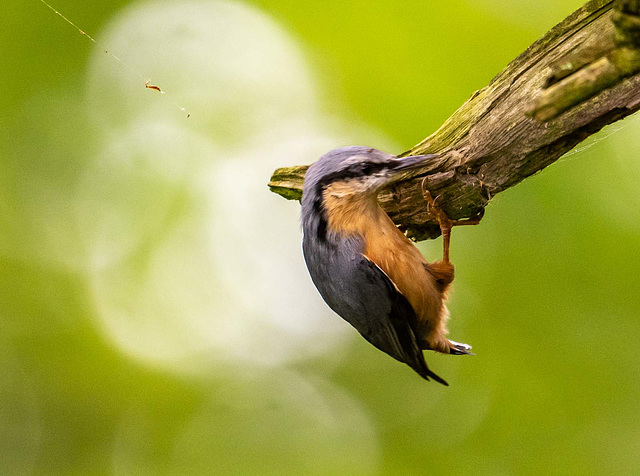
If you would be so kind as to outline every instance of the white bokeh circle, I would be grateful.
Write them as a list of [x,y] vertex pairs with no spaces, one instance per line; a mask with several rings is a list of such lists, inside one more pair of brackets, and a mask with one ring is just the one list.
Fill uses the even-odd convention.
[[[87,85],[87,101],[88,111],[94,122],[104,129],[120,129],[137,116],[153,120],[159,116],[175,121],[179,126],[195,128],[219,145],[237,146],[257,131],[266,129],[288,117],[316,113],[316,94],[314,81],[299,46],[283,29],[259,10],[238,2],[197,0],[174,3],[158,1],[136,3],[126,8],[109,23],[100,38],[101,43],[113,49],[126,64],[119,65],[112,56],[99,50],[92,57]],[[165,96],[144,88],[146,78],[166,91]],[[186,121],[186,112],[192,116]]]
[[[117,347],[146,364],[183,373],[219,373],[238,364],[275,366],[324,354],[337,361],[342,347],[356,333],[323,304],[306,271],[302,257],[298,206],[270,193],[266,185],[272,171],[283,164],[310,163],[329,149],[354,142],[344,131],[352,129],[355,136],[373,139],[368,143],[383,148],[377,136],[361,126],[343,124],[319,113],[315,104],[317,93],[313,78],[296,43],[266,15],[241,3],[196,1],[174,5],[162,2],[147,2],[125,9],[107,28],[102,40],[138,69],[153,70],[153,75],[165,80],[172,95],[161,96],[131,86],[131,71],[115,68],[107,55],[98,50],[92,60],[87,87],[87,107],[95,126],[99,126],[104,145],[99,156],[88,166],[80,188],[77,213],[86,245],[90,279],[99,321]],[[189,120],[169,102],[179,98],[197,99],[197,109]]]

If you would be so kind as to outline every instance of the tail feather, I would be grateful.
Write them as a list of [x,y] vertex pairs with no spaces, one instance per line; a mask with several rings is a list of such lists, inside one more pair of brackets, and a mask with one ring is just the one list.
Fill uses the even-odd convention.
[[432,371],[428,367],[424,357],[424,354],[419,345],[415,334],[412,327],[407,323],[405,328],[408,339],[408,344],[404,349],[404,362],[406,363],[422,377],[428,381],[431,379],[445,386],[450,386],[447,382]]
[[429,369],[424,358],[422,351],[416,345],[415,349],[419,353],[414,353],[413,359],[409,362],[405,361],[408,365],[418,373],[423,378],[428,381],[431,379],[445,386],[449,386],[449,384],[442,378]]
[[[436,374],[434,372],[427,368],[427,373],[428,377],[430,377],[435,381],[445,386],[449,386],[449,384],[443,379]],[[429,379],[425,377],[427,380]]]

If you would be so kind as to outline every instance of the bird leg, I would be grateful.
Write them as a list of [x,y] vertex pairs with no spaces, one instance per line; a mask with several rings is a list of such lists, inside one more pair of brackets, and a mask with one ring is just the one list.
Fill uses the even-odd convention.
[[443,210],[436,205],[436,203],[440,195],[434,199],[429,191],[424,187],[426,180],[426,176],[422,183],[422,193],[429,206],[428,210],[429,214],[433,216],[439,225],[443,239],[443,263],[450,263],[449,251],[450,245],[451,230],[454,226],[473,225],[479,224],[484,214],[484,209],[479,213],[473,217],[463,220],[453,220],[448,217]]
[[[478,224],[481,220],[484,213],[484,209],[474,217],[464,220],[453,220],[448,217],[443,210],[436,205],[439,195],[434,199],[429,191],[425,188],[426,176],[422,183],[422,189],[423,195],[428,204],[428,213],[433,216],[439,225],[443,239],[443,260],[429,265],[431,271],[446,271],[449,278],[442,290],[446,293],[446,289],[453,279],[453,266],[450,262],[449,250],[450,246],[451,229],[455,226],[472,225]],[[446,339],[444,335],[440,334],[443,343],[449,354],[454,355],[474,355],[471,351],[471,346],[465,343],[461,343]],[[426,348],[432,348],[428,344]]]

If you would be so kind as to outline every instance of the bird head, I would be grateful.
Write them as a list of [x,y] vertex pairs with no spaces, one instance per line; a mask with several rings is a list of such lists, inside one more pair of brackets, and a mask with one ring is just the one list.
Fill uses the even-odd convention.
[[327,198],[336,203],[350,204],[361,210],[377,204],[377,194],[385,187],[407,178],[436,155],[410,156],[400,158],[369,147],[350,146],[331,151],[319,158],[307,171],[303,187],[301,214],[303,228],[308,236],[317,236],[319,241],[324,241],[327,229]]
[[329,186],[339,183],[346,189],[358,194],[377,194],[381,189],[398,181],[409,177],[411,173],[435,157],[435,155],[410,156],[401,158],[369,147],[357,146],[350,146],[334,150],[329,152],[316,161],[307,171],[302,195],[312,195],[320,193]]

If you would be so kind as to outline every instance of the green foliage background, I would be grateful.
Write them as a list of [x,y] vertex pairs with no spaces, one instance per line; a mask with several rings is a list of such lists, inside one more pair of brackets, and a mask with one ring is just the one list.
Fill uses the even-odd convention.
[[[178,93],[165,98],[144,89],[139,78],[99,49],[37,0],[5,0],[1,9],[0,46],[0,474],[452,474],[487,475],[640,473],[639,351],[640,271],[639,122],[633,117],[602,132],[583,149],[494,199],[481,226],[454,231],[452,247],[457,276],[451,304],[451,338],[473,344],[476,358],[428,357],[429,364],[452,384],[448,389],[426,382],[340,327],[340,348],[255,367],[202,349],[186,366],[141,358],[106,330],[104,314],[110,312],[97,294],[90,249],[113,238],[94,222],[114,210],[118,242],[145,236],[125,252],[126,269],[107,261],[99,270],[117,298],[137,293],[138,272],[152,275],[159,247],[183,216],[198,212],[201,203],[193,198],[194,182],[181,180],[190,169],[211,160],[202,149],[178,147],[194,162],[153,176],[134,168],[120,176],[98,166],[97,195],[86,192],[87,170],[99,163],[107,135],[111,141],[138,110],[161,104],[170,120],[163,133],[169,142],[185,119],[171,100],[193,112],[188,129],[218,144],[223,139],[243,146],[252,124],[203,111],[187,80],[157,73],[153,63],[124,62]],[[336,118],[351,140],[401,152],[421,140],[521,51],[582,3],[578,1],[502,2],[495,0],[436,2],[254,0],[248,3],[280,26],[302,53],[318,86],[312,99],[323,116]],[[97,39],[124,8],[154,3],[57,1],[54,6]],[[261,168],[253,198],[269,205],[273,219],[293,222],[286,234],[295,235],[297,204],[269,195]],[[235,287],[226,298],[229,312],[208,316],[217,320],[243,318],[236,305],[257,289]],[[257,228],[249,238],[257,258],[273,253]],[[178,255],[186,247],[199,256],[199,241],[179,235],[172,242]],[[220,290],[229,277],[215,268],[201,288]],[[121,75],[132,100],[96,71]],[[282,156],[281,165],[312,162],[317,155]],[[419,245],[429,259],[439,256],[440,241]],[[263,352],[250,344],[240,350],[251,361]],[[219,208],[232,215],[237,197],[232,194]],[[275,124],[286,100],[268,105]],[[302,266],[299,262],[279,264],[285,274]],[[177,354],[193,345],[189,340],[175,345]],[[250,116],[256,104],[246,103],[241,116]],[[170,324],[151,319],[146,330]],[[259,140],[266,149],[272,146],[268,134]],[[189,262],[175,272],[191,275]],[[175,311],[190,315],[180,300]],[[150,330],[147,342],[153,350],[154,334]],[[162,47],[148,54],[163,58]],[[129,212],[135,220],[116,221]],[[275,289],[288,287],[274,278]],[[171,309],[172,294],[162,304]]]

